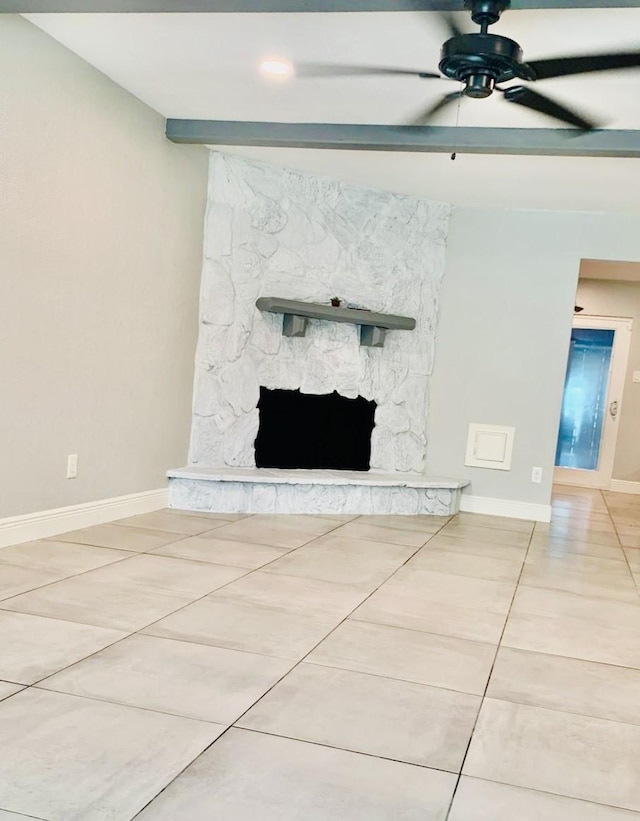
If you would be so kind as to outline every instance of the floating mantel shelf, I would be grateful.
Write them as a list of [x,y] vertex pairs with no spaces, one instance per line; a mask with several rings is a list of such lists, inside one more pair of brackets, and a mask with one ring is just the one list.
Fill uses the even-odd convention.
[[308,318],[360,325],[360,342],[362,346],[383,347],[387,330],[414,330],[416,323],[414,318],[390,314],[378,313],[364,310],[336,307],[328,305],[274,297],[260,297],[256,303],[258,310],[283,314],[283,335],[293,337],[304,337],[306,332]]

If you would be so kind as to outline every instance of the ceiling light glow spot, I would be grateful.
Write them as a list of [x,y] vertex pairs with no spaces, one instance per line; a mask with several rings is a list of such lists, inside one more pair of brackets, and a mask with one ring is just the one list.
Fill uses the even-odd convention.
[[292,76],[293,72],[293,65],[288,61],[281,58],[271,58],[263,61],[260,65],[260,70],[262,74],[271,78],[286,78]]

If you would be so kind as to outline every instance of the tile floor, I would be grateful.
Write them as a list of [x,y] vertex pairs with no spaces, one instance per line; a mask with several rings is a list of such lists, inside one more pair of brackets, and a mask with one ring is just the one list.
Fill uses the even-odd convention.
[[449,518],[385,516],[226,516],[162,511],[0,550],[0,821],[331,821],[640,821],[640,497],[557,487],[550,525],[467,514]]

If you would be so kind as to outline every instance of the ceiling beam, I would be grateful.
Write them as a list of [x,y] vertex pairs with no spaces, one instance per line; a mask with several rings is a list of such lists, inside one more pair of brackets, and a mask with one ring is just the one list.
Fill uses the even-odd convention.
[[[379,12],[402,11],[440,11],[463,10],[465,0],[0,0],[0,13],[121,12],[173,13],[182,12],[262,13],[277,12]],[[512,0],[511,9],[574,9],[597,8],[640,8],[640,0]]]
[[326,149],[448,153],[496,154],[634,158],[640,158],[640,130],[596,130],[585,133],[577,133],[571,129],[440,127],[311,123],[281,123],[179,119],[168,119],[166,123],[166,137],[173,142],[186,144],[260,146]]

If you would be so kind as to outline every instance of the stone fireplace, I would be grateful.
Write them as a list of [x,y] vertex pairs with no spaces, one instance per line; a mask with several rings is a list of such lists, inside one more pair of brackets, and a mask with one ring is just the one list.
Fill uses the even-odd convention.
[[[412,502],[394,503],[400,512],[442,512],[464,483],[433,484],[424,474],[427,445],[426,430],[430,376],[433,363],[440,286],[443,275],[450,206],[386,192],[366,190],[321,177],[212,153],[208,193],[189,467],[170,472],[171,505],[212,509],[222,503],[218,486],[210,499],[202,482],[235,485],[233,505],[290,512],[318,509],[323,494],[328,507],[339,503],[328,498],[328,488],[353,487],[353,491],[342,491],[341,511],[376,512],[371,488],[412,489]],[[368,460],[371,472],[351,475],[344,471],[291,469],[280,473],[256,466],[256,438],[260,455],[261,392],[294,392],[301,402],[325,396],[365,403],[373,417]],[[388,331],[383,348],[360,346],[357,326],[310,319],[305,337],[282,336],[283,316],[257,310],[255,300],[266,295],[326,304],[336,295],[345,304],[378,312],[416,317],[415,331]],[[434,511],[427,510],[425,485],[435,501],[438,489],[444,489]],[[268,490],[245,487],[265,481],[269,470]],[[369,487],[369,502],[354,499]],[[291,487],[304,487],[294,503]]]

